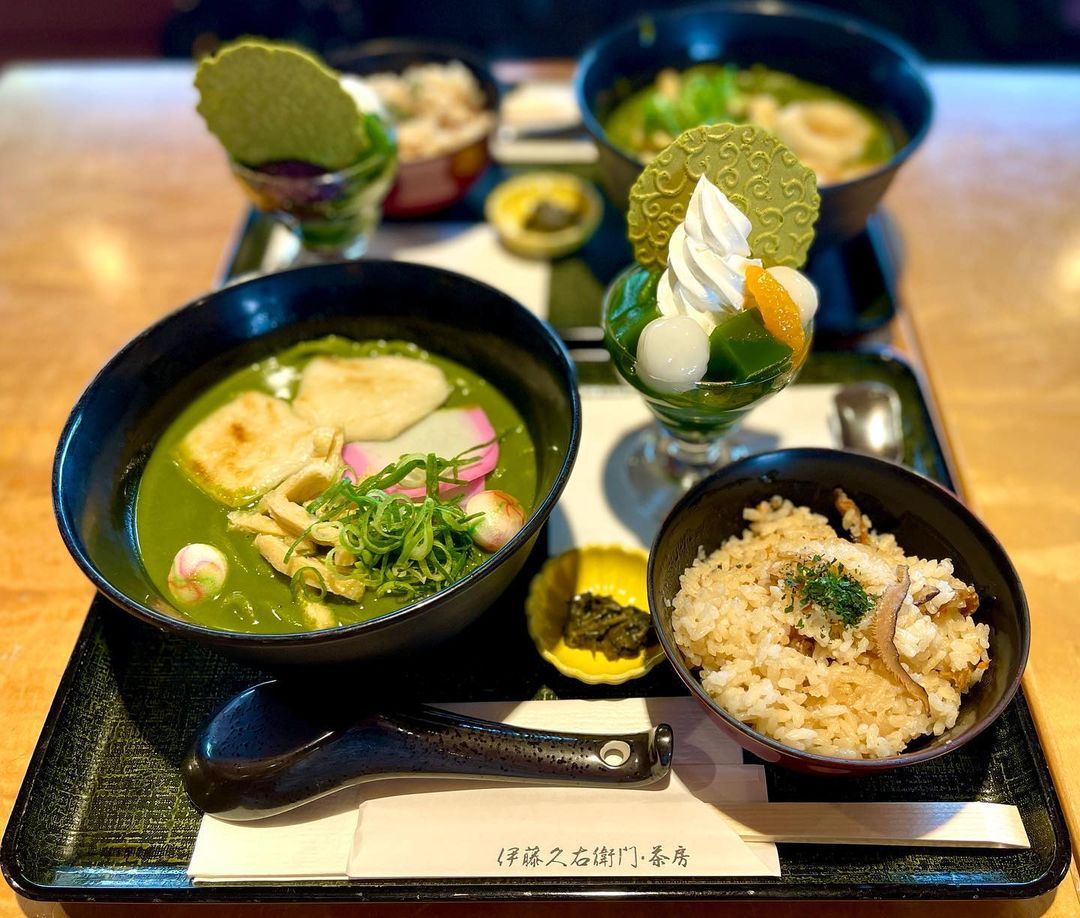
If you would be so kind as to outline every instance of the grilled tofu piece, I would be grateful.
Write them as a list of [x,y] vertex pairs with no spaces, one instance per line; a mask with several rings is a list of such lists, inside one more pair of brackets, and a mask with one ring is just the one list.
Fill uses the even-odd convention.
[[287,402],[256,391],[247,391],[219,408],[194,427],[179,444],[178,453],[182,468],[197,485],[222,503],[235,508],[247,505],[270,490],[311,461],[315,452],[312,425],[297,415]]
[[442,370],[435,365],[417,359],[394,355],[373,357],[318,356],[311,360],[304,369],[298,392],[292,404],[296,413],[313,424],[343,428],[346,440],[391,440],[439,407],[450,394],[451,388]]

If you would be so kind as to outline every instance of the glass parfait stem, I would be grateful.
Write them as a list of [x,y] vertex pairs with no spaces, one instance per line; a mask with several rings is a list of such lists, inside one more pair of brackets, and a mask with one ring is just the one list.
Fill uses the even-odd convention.
[[354,212],[335,219],[302,221],[283,219],[297,236],[300,246],[294,263],[298,265],[348,260],[361,257],[366,253],[380,221],[381,213],[379,206],[375,203],[363,202]]
[[[639,392],[658,423],[642,427],[623,442],[615,452],[604,482],[610,499],[623,521],[649,542],[666,513],[689,488],[729,462],[776,446],[776,436],[767,432],[738,429],[748,413],[789,384],[802,366],[808,347],[775,362],[752,367],[741,375],[705,378],[686,390],[673,392],[656,386],[638,372],[637,348],[643,327],[659,316],[656,289],[659,273],[634,265],[622,273],[606,291],[603,309],[605,343],[619,376]],[[812,335],[812,323],[805,328],[807,336]]]
[[660,423],[642,429],[629,453],[627,470],[629,490],[635,503],[645,515],[657,521],[663,518],[676,500],[692,486],[722,466],[746,454],[748,450],[731,428],[708,440],[694,441],[679,437]]
[[722,435],[713,440],[701,442],[692,442],[680,438],[660,425],[656,439],[657,459],[667,465],[668,474],[687,488],[731,460],[730,450],[726,436]]

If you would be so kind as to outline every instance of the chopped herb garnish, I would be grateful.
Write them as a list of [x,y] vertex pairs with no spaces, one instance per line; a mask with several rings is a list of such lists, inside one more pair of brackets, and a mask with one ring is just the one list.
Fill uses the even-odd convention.
[[791,599],[785,611],[792,613],[798,603],[804,610],[814,605],[837,618],[847,627],[855,626],[873,606],[875,601],[857,580],[845,571],[843,563],[824,561],[820,555],[815,555],[809,564],[799,562],[784,580],[785,585],[791,590]]

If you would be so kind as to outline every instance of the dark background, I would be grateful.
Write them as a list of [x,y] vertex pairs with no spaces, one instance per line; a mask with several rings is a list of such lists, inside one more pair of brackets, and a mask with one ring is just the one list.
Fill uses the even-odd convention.
[[[119,57],[185,57],[212,50],[219,41],[244,34],[293,39],[325,53],[343,45],[378,37],[412,35],[453,39],[496,57],[572,57],[604,29],[640,11],[662,9],[666,4],[657,0],[419,0],[0,0],[0,62],[17,59]],[[902,35],[926,57],[932,60],[1049,63],[1080,62],[1080,0],[820,0],[819,5],[853,13]]]

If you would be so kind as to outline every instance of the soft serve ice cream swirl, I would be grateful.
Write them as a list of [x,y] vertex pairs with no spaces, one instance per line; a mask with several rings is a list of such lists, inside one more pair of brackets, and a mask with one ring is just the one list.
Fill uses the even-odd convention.
[[675,229],[669,241],[667,267],[659,281],[657,289],[657,305],[662,317],[688,316],[698,323],[707,335],[725,315],[741,310],[745,304],[746,270],[747,265],[761,266],[761,260],[752,258],[749,242],[752,222],[711,182],[703,175],[699,180],[691,197],[684,222]]
[[[762,267],[761,259],[752,258],[749,240],[751,221],[710,181],[702,175],[691,197],[684,222],[673,231],[669,241],[667,267],[658,281],[656,297],[660,316],[644,327],[637,344],[637,371],[641,379],[658,392],[676,393],[689,390],[705,377],[710,359],[710,335],[722,320],[746,308],[747,266]],[[792,299],[804,327],[811,321],[819,303],[815,287],[801,272],[783,265],[766,269]]]

